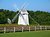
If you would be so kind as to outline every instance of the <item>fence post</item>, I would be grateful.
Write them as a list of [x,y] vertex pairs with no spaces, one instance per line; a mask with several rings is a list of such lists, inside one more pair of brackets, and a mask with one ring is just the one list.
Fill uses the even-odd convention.
[[29,28],[29,33],[30,31],[30,26]]
[[45,25],[45,30],[47,30],[47,27]]
[[22,26],[22,31],[23,33],[23,29],[24,29]]
[[4,35],[6,32],[6,27],[4,27]]
[[15,31],[15,26],[14,28],[14,33]]
[[36,30],[36,25],[35,27],[35,32]]
[[40,30],[42,30],[42,26],[40,26]]

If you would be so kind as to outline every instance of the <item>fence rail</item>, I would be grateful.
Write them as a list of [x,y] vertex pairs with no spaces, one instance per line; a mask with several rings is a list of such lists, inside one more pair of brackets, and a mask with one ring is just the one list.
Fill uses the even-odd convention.
[[9,27],[0,27],[0,32],[5,32],[3,33],[9,32],[13,32],[20,31],[24,32],[22,31],[30,31],[28,32],[33,31],[44,30],[50,30],[50,26],[13,26],[15,27],[11,26],[7,26]]

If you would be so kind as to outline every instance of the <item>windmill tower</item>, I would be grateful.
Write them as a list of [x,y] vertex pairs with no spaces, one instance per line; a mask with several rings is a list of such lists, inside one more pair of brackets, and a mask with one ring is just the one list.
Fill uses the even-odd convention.
[[28,14],[27,10],[25,10],[21,9],[23,10],[19,11],[20,12],[18,20],[18,25],[29,25],[29,21]]

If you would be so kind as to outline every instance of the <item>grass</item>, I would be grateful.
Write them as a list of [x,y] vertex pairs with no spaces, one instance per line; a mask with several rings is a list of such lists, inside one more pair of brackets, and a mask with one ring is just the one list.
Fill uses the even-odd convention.
[[17,26],[17,24],[0,24],[0,26]]
[[[21,26],[17,24],[0,24],[0,28],[2,25],[3,27],[6,26]],[[30,24],[32,25],[26,25],[29,26],[36,26],[36,24],[34,25]]]
[[[20,26],[17,24],[0,24],[0,26]],[[28,26],[38,26],[35,24],[31,24]],[[50,26],[50,25],[39,25],[42,26]]]
[[50,37],[50,31],[34,31],[30,32],[21,32],[9,33],[4,33],[6,34],[0,33],[0,37]]

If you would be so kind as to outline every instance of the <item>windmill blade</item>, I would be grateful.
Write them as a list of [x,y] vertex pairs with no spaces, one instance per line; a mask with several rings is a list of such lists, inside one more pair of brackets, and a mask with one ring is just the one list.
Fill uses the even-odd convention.
[[38,21],[37,23],[29,14],[29,16],[35,23],[39,25]]
[[24,7],[22,8],[26,10],[26,7],[30,4],[26,3]]
[[25,9],[29,4],[28,3],[24,3],[21,7],[21,9]]
[[20,8],[17,8],[17,12],[19,9]]
[[16,10],[19,10],[18,6],[17,8],[17,3],[14,3],[13,6]]
[[17,6],[17,11],[21,12],[19,11],[21,11]]
[[11,20],[8,18],[7,17],[7,21],[10,25],[11,24]]
[[12,20],[13,23],[17,17],[19,13],[17,14],[16,14],[14,18]]
[[21,9],[23,9],[26,3],[24,3],[21,7]]

